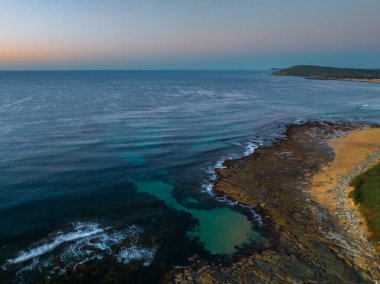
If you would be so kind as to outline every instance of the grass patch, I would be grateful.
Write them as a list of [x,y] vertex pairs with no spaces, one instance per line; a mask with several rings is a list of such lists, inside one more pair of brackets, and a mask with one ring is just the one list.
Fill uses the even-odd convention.
[[372,233],[371,239],[377,247],[380,243],[380,163],[375,166],[364,173],[358,176],[351,181],[350,185],[354,187],[354,190],[350,192],[350,197],[353,198],[355,204],[359,205],[360,210],[367,222],[368,226]]

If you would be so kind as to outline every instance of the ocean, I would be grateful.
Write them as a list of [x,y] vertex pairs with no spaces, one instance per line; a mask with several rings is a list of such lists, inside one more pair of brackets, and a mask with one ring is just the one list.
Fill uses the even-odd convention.
[[216,178],[215,169],[223,167],[223,161],[249,155],[258,147],[269,144],[283,134],[285,124],[309,121],[380,123],[380,84],[339,81],[310,80],[301,78],[272,76],[269,71],[35,71],[31,72],[0,72],[0,281],[32,282],[38,279],[75,279],[81,272],[88,279],[97,279],[98,275],[121,281],[151,283],[158,280],[171,269],[188,264],[188,259],[196,256],[214,261],[229,261],[245,250],[266,241],[261,232],[261,216],[248,207],[231,202],[225,197],[215,196],[211,185]]

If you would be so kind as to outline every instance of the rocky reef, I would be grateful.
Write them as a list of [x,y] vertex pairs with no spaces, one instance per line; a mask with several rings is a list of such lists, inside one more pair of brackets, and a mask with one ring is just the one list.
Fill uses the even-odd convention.
[[230,199],[252,207],[263,216],[263,233],[268,240],[261,245],[247,250],[230,263],[212,262],[194,256],[189,267],[175,269],[167,278],[173,283],[373,283],[380,278],[379,257],[366,250],[339,222],[338,217],[328,211],[325,207],[314,200],[309,192],[313,175],[334,159],[334,152],[327,142],[334,137],[341,136],[348,131],[361,128],[361,125],[321,123],[307,123],[299,125],[291,125],[287,127],[285,138],[281,139],[270,146],[259,148],[253,155],[239,159],[226,161],[224,169],[220,169],[214,187],[215,192],[220,195],[228,195]]

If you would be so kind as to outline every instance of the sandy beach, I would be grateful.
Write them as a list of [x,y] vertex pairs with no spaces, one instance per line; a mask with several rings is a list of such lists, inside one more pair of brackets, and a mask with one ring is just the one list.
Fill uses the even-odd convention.
[[374,83],[380,83],[380,79],[342,79],[340,80],[347,81],[361,82]]
[[353,200],[349,198],[349,194],[352,189],[348,183],[355,177],[380,161],[380,128],[367,128],[352,131],[342,137],[331,140],[329,144],[335,152],[334,160],[322,168],[318,173],[313,176],[310,192],[313,197],[333,214],[337,215],[341,223],[345,229],[361,242],[361,245],[369,246],[367,239],[370,233],[367,227],[364,219],[354,204]]

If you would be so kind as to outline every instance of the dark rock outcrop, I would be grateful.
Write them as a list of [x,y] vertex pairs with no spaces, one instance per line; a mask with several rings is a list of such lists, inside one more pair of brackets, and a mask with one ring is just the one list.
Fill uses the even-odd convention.
[[269,241],[266,245],[240,257],[231,264],[209,263],[200,259],[194,260],[191,267],[174,271],[172,278],[173,283],[370,283],[380,279],[380,271],[378,267],[378,259],[368,255],[344,230],[339,224],[336,217],[331,215],[326,209],[314,201],[308,193],[311,178],[322,166],[333,159],[334,154],[328,144],[328,140],[359,126],[321,123],[309,123],[301,125],[292,125],[287,128],[286,138],[271,146],[258,149],[253,155],[236,160],[225,162],[226,169],[219,170],[219,177],[215,184],[215,191],[222,195],[228,194],[231,199],[250,206],[263,214],[263,229]]

